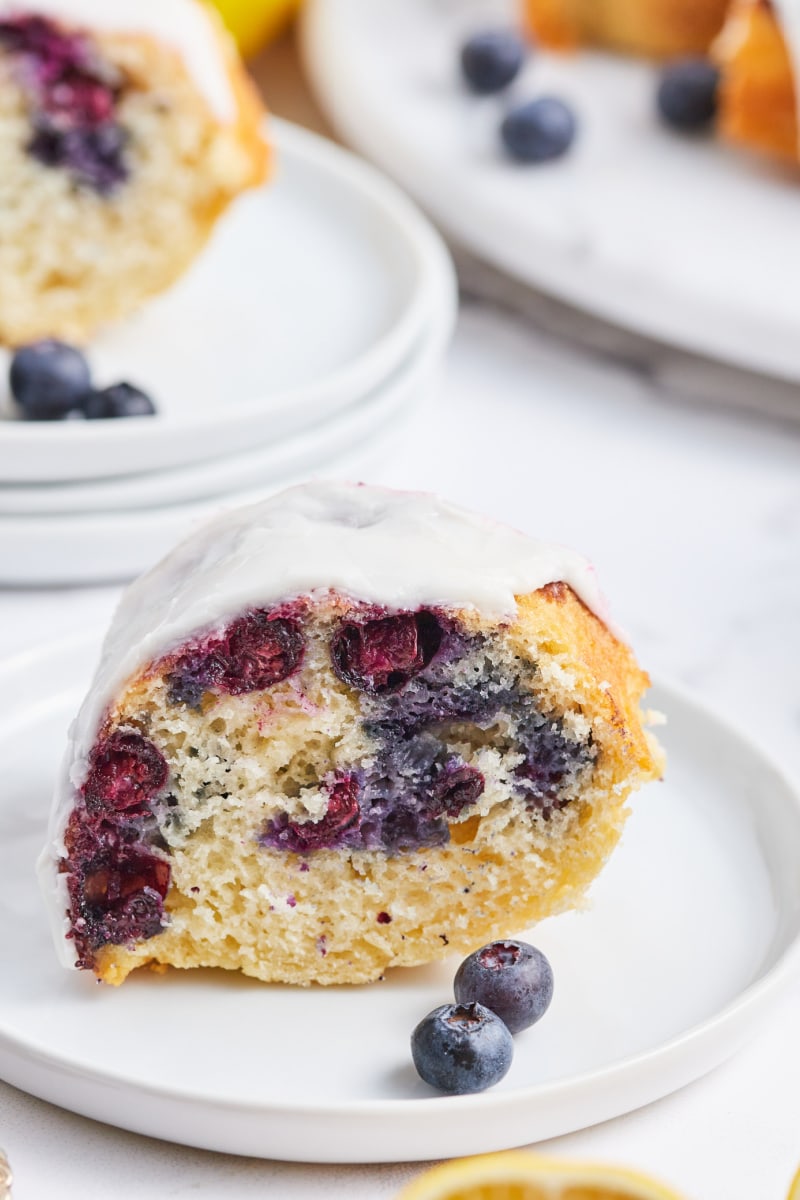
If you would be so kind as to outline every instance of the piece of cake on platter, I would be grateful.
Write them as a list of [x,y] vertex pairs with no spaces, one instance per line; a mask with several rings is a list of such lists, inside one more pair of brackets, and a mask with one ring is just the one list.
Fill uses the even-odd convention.
[[583,44],[592,44],[630,53],[656,57],[666,57],[706,51],[723,24],[730,0],[523,0],[526,24],[533,35],[543,44],[552,48],[567,49]]
[[723,33],[715,44],[714,55],[721,68],[720,125],[723,135],[738,143],[785,160],[796,162],[800,159],[800,123],[798,116],[800,102],[800,0],[735,0]]
[[237,969],[266,981],[331,984],[372,982],[393,966],[429,963],[576,906],[618,842],[632,791],[660,774],[663,760],[639,704],[649,680],[608,620],[593,570],[579,554],[526,536],[428,495],[333,483],[313,483],[220,517],[186,541],[125,593],[107,636],[95,680],[73,726],[40,868],[63,960],[116,985],[141,964]]
[[181,275],[202,248],[220,215],[238,194],[266,179],[269,152],[261,131],[263,110],[216,12],[199,0],[0,0],[0,343],[18,344],[48,337],[83,341],[101,326],[130,313]]

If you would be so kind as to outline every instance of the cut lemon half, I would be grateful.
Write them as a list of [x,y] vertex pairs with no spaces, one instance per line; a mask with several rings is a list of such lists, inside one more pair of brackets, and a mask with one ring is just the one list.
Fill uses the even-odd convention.
[[799,1168],[790,1187],[787,1200],[800,1200],[800,1170]]
[[247,57],[255,54],[285,28],[300,6],[300,0],[212,0],[236,39],[242,54]]
[[[397,1200],[683,1200],[678,1194],[652,1179],[627,1169],[589,1163],[561,1162],[520,1152],[489,1155],[454,1161],[428,1171],[400,1193]],[[789,1200],[800,1200],[799,1194]]]

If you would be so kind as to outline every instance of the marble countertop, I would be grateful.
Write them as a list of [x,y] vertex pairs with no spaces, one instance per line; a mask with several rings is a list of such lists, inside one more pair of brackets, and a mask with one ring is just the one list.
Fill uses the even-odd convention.
[[[573,545],[594,560],[615,614],[651,673],[679,681],[741,727],[800,784],[800,695],[797,684],[800,650],[800,426],[701,402],[675,375],[668,386],[640,360],[558,336],[500,303],[466,299],[438,394],[399,437],[393,460],[373,482],[432,489],[540,535]],[[759,1036],[726,1065],[685,1090],[628,1116],[547,1144],[546,1152],[629,1162],[664,1178],[696,1200],[781,1200],[800,1158],[799,980],[777,1005]],[[193,1196],[227,1200],[275,1194],[283,1200],[379,1200],[393,1196],[421,1167],[319,1167],[252,1161],[186,1149],[120,1132],[61,1111],[0,1084],[0,1142],[8,1151],[16,1173],[15,1200],[85,1200],[86,1196],[112,1195],[118,1200]],[[114,588],[0,591],[0,657],[107,620],[118,593]]]

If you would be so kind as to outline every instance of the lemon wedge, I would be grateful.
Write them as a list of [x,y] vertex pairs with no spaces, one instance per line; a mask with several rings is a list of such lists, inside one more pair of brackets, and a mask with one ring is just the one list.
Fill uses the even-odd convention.
[[241,52],[245,57],[255,54],[282,31],[300,6],[301,0],[212,0],[235,39]]
[[[401,1192],[396,1200],[682,1200],[677,1194],[644,1175],[623,1168],[587,1163],[557,1161],[520,1152],[489,1155],[454,1161],[428,1171]],[[799,1193],[788,1200],[800,1200]]]
[[798,1169],[789,1190],[787,1200],[800,1200],[800,1169]]

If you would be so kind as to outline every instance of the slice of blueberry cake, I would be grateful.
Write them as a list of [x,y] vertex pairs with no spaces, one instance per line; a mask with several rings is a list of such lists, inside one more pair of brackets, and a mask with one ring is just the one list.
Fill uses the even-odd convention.
[[722,74],[720,93],[720,127],[724,136],[741,145],[793,163],[800,161],[800,0],[734,0],[725,28],[713,50]]
[[75,722],[41,869],[65,959],[116,985],[138,965],[219,966],[273,981],[338,983],[376,980],[389,966],[421,964],[510,933],[577,904],[621,836],[630,790],[658,776],[662,759],[638,704],[648,681],[627,646],[606,624],[593,572],[581,557],[463,511],[431,496],[320,482],[290,490],[261,505],[229,513],[194,535],[127,591],[109,631],[94,684]]
[[124,315],[175,280],[191,262],[229,202],[244,189],[265,179],[268,154],[261,132],[262,109],[216,13],[198,0],[0,0],[0,341],[15,344],[51,336],[80,341],[104,323]]
[[706,51],[723,24],[731,0],[522,0],[524,14],[529,30],[543,45],[560,49],[568,49],[584,43],[601,46],[624,52],[661,58]]

